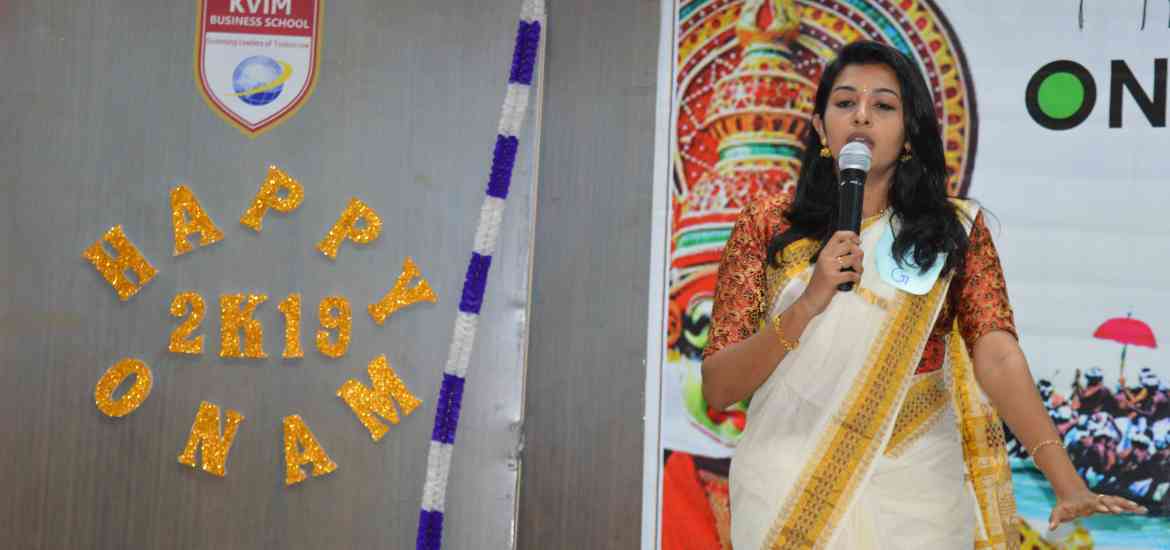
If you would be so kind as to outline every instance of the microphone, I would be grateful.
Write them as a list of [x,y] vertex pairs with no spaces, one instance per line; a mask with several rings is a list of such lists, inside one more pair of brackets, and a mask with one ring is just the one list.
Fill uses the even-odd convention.
[[[839,204],[836,231],[850,231],[859,234],[862,215],[864,188],[866,177],[871,165],[872,153],[868,145],[860,141],[851,141],[840,150],[838,162],[839,182]],[[854,285],[851,281],[839,285],[838,290],[846,292],[851,291]],[[851,267],[847,271],[854,271]]]

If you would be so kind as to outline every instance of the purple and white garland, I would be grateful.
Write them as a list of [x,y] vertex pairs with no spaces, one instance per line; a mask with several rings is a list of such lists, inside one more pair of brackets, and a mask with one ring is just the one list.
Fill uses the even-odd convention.
[[502,109],[485,198],[482,206],[470,262],[467,270],[437,404],[434,426],[429,449],[416,544],[417,550],[439,550],[441,546],[446,492],[466,375],[474,342],[493,252],[496,246],[519,143],[517,136],[526,114],[545,16],[545,0],[524,0],[515,43],[506,97]]

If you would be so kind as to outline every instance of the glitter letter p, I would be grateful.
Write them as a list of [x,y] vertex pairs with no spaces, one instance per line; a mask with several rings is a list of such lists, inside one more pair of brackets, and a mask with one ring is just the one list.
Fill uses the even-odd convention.
[[[347,239],[358,244],[368,244],[377,238],[380,234],[382,221],[375,211],[356,198],[351,198],[350,202],[337,221],[317,247],[324,255],[331,259],[335,259],[339,248],[343,241]],[[365,221],[365,227],[359,228],[357,224],[361,221]]]
[[[261,231],[263,219],[268,209],[272,208],[282,213],[289,213],[299,207],[304,198],[304,191],[301,184],[274,165],[270,165],[267,175],[252,203],[241,218],[241,224],[258,232]],[[282,198],[278,193],[282,189],[286,191],[286,196]]]

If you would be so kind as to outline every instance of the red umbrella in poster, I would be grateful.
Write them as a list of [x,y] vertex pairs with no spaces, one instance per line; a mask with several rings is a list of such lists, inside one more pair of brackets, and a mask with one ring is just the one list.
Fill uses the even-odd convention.
[[1097,328],[1093,335],[1096,338],[1116,341],[1123,344],[1121,359],[1121,375],[1124,376],[1124,370],[1127,347],[1131,345],[1153,348],[1157,348],[1156,340],[1152,330],[1147,324],[1139,320],[1133,318],[1131,313],[1124,318],[1113,318],[1106,321]]

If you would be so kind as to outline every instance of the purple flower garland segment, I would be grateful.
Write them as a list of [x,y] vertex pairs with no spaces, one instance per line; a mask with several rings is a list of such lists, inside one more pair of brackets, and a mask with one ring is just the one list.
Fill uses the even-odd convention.
[[[492,259],[490,255],[472,251],[458,308],[462,315],[456,322],[449,359],[440,389],[427,468],[426,482],[416,541],[417,550],[440,550],[444,520],[443,509],[453,446],[457,430],[465,382],[460,371],[460,354],[468,353],[474,341],[476,324],[467,324],[468,316],[477,317],[482,307]],[[541,22],[536,20],[521,20],[518,26],[509,79],[510,94],[516,92],[514,86],[522,86],[520,99],[528,99],[541,37]],[[497,136],[486,189],[487,201],[493,198],[506,201],[519,147],[517,136],[502,134]],[[509,111],[510,105],[504,104],[501,123],[503,128],[518,128],[524,113]],[[527,19],[543,18],[544,0],[526,0],[524,14]],[[484,230],[492,217],[481,215],[478,229]],[[486,250],[494,249],[497,231],[488,231],[492,236]]]

